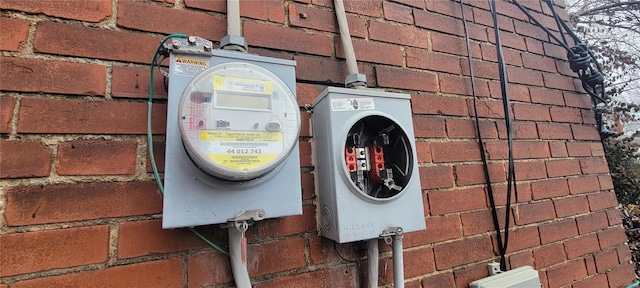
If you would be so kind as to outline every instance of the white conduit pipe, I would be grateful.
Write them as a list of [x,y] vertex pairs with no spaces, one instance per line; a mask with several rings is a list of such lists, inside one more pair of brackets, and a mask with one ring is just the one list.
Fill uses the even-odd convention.
[[234,226],[228,228],[229,244],[229,249],[230,259],[232,271],[233,276],[236,287],[241,288],[252,288],[246,264],[243,260],[242,253],[242,244],[243,240],[242,233]]
[[368,288],[377,288],[378,286],[379,256],[379,252],[378,239],[371,239],[367,241],[367,250],[368,272]]
[[334,3],[339,30],[346,60],[348,72],[349,75],[354,74],[359,74],[357,63],[348,25],[343,0],[334,0]]
[[240,13],[239,0],[227,0],[227,18],[228,30],[227,34],[233,36],[241,36],[241,28]]
[[404,279],[403,256],[403,246],[402,242],[403,234],[393,235],[393,240],[392,249],[394,281],[394,288],[404,288]]

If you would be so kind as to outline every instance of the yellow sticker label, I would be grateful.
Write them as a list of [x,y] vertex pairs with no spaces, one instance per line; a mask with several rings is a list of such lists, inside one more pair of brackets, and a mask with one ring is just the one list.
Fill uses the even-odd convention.
[[199,66],[204,67],[208,67],[208,61],[204,60],[197,59],[191,58],[180,57],[176,57],[175,59],[176,63],[187,65]]
[[200,134],[201,145],[207,157],[214,162],[225,167],[235,169],[256,169],[266,165],[278,157],[284,151],[283,136],[283,132],[264,132],[232,131],[202,130]]
[[235,77],[216,75],[214,75],[213,80],[213,86],[214,90],[222,90],[240,92],[249,93],[272,94],[273,90],[273,83],[270,81],[252,79]]

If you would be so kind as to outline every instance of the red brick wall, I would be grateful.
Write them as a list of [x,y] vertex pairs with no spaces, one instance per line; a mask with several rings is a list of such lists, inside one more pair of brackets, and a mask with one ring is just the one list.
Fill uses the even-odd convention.
[[[161,230],[161,198],[150,171],[146,140],[146,99],[148,91],[148,64],[161,38],[170,32],[202,36],[216,41],[226,34],[225,1],[183,0],[147,1],[48,1],[2,0],[0,47],[0,134],[0,212],[0,287],[58,287],[72,284],[79,287],[175,287],[230,286],[232,281],[228,259],[185,230]],[[411,93],[427,229],[405,236],[405,275],[409,287],[465,287],[472,281],[487,276],[487,263],[498,258],[472,116],[469,72],[458,3],[442,0],[352,0],[345,3],[361,72],[368,75],[369,86]],[[555,45],[512,4],[499,0],[497,5],[513,104],[516,167],[520,201],[514,205],[508,261],[511,268],[529,264],[539,270],[545,287],[616,287],[633,282],[634,274],[612,186],[589,99],[580,89],[565,59],[565,51]],[[303,113],[301,145],[304,215],[263,221],[249,229],[249,270],[256,287],[356,287],[366,283],[363,244],[337,244],[317,236],[307,113]],[[347,71],[330,0],[242,0],[243,31],[252,53],[296,60],[299,105],[308,105],[326,85],[340,85]],[[491,175],[503,214],[506,176],[506,140],[491,19],[487,2],[472,0],[465,9],[469,22],[483,136],[486,140]],[[166,105],[156,104],[153,119],[157,158],[162,162]],[[552,30],[555,22],[538,0],[521,1]],[[392,282],[389,247],[381,255],[380,284]],[[226,232],[216,227],[204,227],[199,229],[214,242],[226,245]],[[155,74],[156,99],[166,99],[161,77]]]

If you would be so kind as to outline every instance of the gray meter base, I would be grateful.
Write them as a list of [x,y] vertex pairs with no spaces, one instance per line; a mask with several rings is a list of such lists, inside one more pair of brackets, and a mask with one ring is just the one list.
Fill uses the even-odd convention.
[[218,179],[203,172],[194,165],[184,149],[178,125],[178,107],[181,95],[192,78],[202,70],[197,65],[176,71],[176,56],[191,59],[197,64],[198,60],[207,61],[208,67],[229,62],[248,62],[263,67],[278,76],[295,95],[295,61],[276,59],[247,54],[218,50],[214,50],[211,57],[192,55],[171,54],[170,65],[168,103],[164,184],[165,190],[163,205],[163,228],[175,228],[224,223],[238,215],[243,211],[261,209],[265,210],[265,218],[272,218],[302,214],[299,148],[297,144],[288,157],[274,170],[259,178],[243,182],[235,182]]
[[[414,136],[412,116],[409,95],[369,90],[362,90],[328,87],[316,99],[313,104],[313,138],[312,142],[315,180],[318,197],[318,205],[317,210],[320,220],[321,235],[341,243],[378,238],[387,227],[399,227],[406,232],[426,229],[422,196]],[[368,196],[355,186],[345,165],[345,144],[353,125],[366,118],[381,122],[394,123],[394,129],[401,129],[407,139],[410,155],[405,155],[412,164],[407,174],[411,178],[405,183],[401,183],[402,191],[387,198],[379,198]],[[388,123],[382,123],[386,128]]]

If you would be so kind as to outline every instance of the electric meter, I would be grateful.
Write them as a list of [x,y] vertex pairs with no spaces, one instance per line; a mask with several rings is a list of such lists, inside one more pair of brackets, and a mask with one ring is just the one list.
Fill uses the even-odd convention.
[[290,154],[298,140],[300,128],[300,115],[294,95],[281,79],[262,67],[246,62],[230,62],[208,68],[197,75],[186,87],[181,97],[178,109],[179,127],[184,146],[191,160],[203,171],[213,176],[232,181],[243,181],[257,178],[273,170]]

